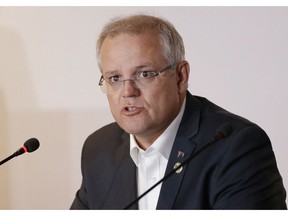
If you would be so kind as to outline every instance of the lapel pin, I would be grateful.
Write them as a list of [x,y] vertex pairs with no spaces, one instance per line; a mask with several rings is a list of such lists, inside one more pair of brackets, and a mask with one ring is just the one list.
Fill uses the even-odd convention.
[[[181,173],[181,172],[183,169],[184,168],[180,165],[183,165],[179,162],[178,162],[173,166],[175,167],[173,167],[175,171],[177,174]],[[182,167],[179,167],[180,166]]]
[[185,153],[179,150],[177,156],[177,158],[182,157],[184,157]]

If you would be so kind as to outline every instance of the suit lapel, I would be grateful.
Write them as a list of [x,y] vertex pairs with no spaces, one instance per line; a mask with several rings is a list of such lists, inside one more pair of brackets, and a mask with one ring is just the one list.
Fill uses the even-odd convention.
[[[178,131],[170,154],[169,159],[166,170],[166,174],[170,172],[174,169],[175,164],[181,163],[187,159],[193,152],[195,148],[196,144],[191,141],[191,138],[198,133],[198,128],[201,110],[201,106],[198,100],[193,97],[188,93],[187,93],[185,110]],[[182,167],[182,171],[180,167],[181,172],[175,173],[163,182],[158,200],[157,209],[172,209],[174,204],[177,197],[178,192],[180,188],[182,180],[185,175],[187,165]]]
[[[136,171],[136,167],[129,154],[129,136],[127,133],[123,133],[122,140],[123,138],[123,143],[118,147],[115,153],[115,170],[112,170],[114,173],[112,181],[110,186],[110,190],[108,192],[107,198],[105,201],[105,208],[110,209],[122,209],[131,202],[137,197]],[[137,209],[139,205],[135,205],[130,208],[133,209]]]

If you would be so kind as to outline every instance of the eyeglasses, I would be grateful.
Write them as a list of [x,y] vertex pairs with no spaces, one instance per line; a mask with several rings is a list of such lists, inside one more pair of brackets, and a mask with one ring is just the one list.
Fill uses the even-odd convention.
[[124,79],[122,78],[118,75],[114,75],[110,77],[106,78],[102,77],[104,76],[102,75],[98,84],[103,92],[107,94],[115,92],[121,89],[125,81],[133,81],[136,86],[140,88],[146,88],[151,86],[159,75],[164,72],[176,68],[177,64],[173,65],[169,65],[157,72],[155,71],[140,71],[135,74],[128,79]]

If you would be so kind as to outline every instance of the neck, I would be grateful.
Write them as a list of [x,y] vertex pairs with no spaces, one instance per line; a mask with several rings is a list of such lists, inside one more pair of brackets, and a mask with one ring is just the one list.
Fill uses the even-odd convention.
[[136,141],[139,147],[145,151],[152,145],[157,138],[161,135],[163,131],[162,132],[157,134],[157,135],[155,134],[151,136],[152,135],[148,136],[138,135],[134,135]]

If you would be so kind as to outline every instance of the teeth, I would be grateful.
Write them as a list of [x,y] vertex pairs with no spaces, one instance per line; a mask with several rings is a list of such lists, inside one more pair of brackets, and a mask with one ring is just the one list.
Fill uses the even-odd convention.
[[136,109],[135,107],[127,107],[128,112],[129,111],[132,111]]

